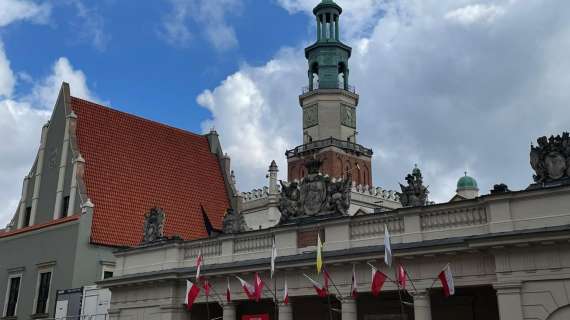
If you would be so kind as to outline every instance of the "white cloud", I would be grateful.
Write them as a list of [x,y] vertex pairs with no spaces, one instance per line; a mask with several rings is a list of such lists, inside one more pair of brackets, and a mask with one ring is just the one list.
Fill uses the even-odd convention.
[[[0,170],[0,203],[4,204],[0,209],[0,226],[7,224],[16,210],[20,197],[22,179],[29,171],[33,163],[39,143],[41,129],[43,125],[49,118],[62,82],[69,82],[74,96],[97,101],[87,86],[86,77],[81,70],[74,69],[67,58],[62,57],[55,62],[50,75],[34,83],[31,93],[18,98],[8,98],[0,99],[0,135],[4,141],[11,142],[0,144]],[[5,58],[8,72],[0,72],[0,83],[6,82],[6,75],[11,76],[13,82],[13,73],[4,52],[0,46],[0,56]]]
[[475,5],[470,5],[450,11],[451,12],[446,13],[445,18],[462,24],[469,25],[474,23],[481,22],[489,23],[494,21],[498,17],[505,13],[505,9],[500,6],[493,5],[473,4]]
[[105,32],[104,27],[104,20],[100,13],[93,7],[85,5],[85,3],[80,0],[69,0],[71,5],[75,7],[77,15],[76,18],[77,21],[73,23],[76,27],[78,39],[88,41],[97,49],[101,51],[104,51],[110,39],[110,35]]
[[[382,15],[371,19],[371,32],[353,31],[357,36],[344,40],[354,48],[350,64],[352,82],[361,94],[358,110],[359,142],[374,149],[373,167],[375,184],[394,189],[416,162],[424,172],[425,182],[430,185],[432,199],[439,202],[449,200],[454,193],[455,183],[465,170],[477,179],[482,192],[487,193],[494,183],[504,182],[514,189],[525,188],[533,179],[528,161],[529,143],[539,136],[559,133],[570,128],[570,112],[567,105],[570,100],[570,61],[566,56],[570,49],[570,22],[566,14],[570,9],[570,1],[485,1],[485,6],[503,8],[503,12],[483,28],[458,28],[456,21],[446,18],[446,14],[460,8],[478,5],[482,1],[456,0],[370,1]],[[240,189],[245,190],[264,184],[267,167],[271,159],[279,160],[281,177],[286,177],[284,150],[301,143],[301,114],[297,99],[300,87],[306,84],[306,63],[301,49],[289,49],[281,52],[267,64],[257,67],[245,66],[217,87],[201,95],[199,102],[213,111],[213,118],[204,123],[204,129],[214,126],[218,129],[224,147],[232,157]],[[310,10],[316,1],[280,0],[288,10]],[[342,17],[360,14],[350,12],[349,5],[339,1],[346,9]],[[341,28],[349,24],[341,19]],[[480,19],[491,21],[482,15]]]
[[10,67],[10,62],[6,56],[3,44],[0,40],[0,97],[4,96],[5,97],[11,97],[15,84],[16,80],[14,75]]
[[170,0],[172,8],[171,12],[164,17],[160,34],[166,41],[172,45],[182,47],[188,46],[194,37],[190,26],[192,23],[196,24],[196,29],[203,29],[204,35],[209,42],[218,50],[226,50],[234,47],[238,45],[238,41],[234,29],[226,22],[226,16],[230,14],[235,14],[239,12],[242,6],[241,0],[219,0],[215,1],[205,0]]
[[51,11],[51,7],[48,3],[38,4],[32,1],[20,0],[2,0],[0,3],[0,27],[3,27],[19,20],[29,20],[36,23],[46,23],[49,17]]

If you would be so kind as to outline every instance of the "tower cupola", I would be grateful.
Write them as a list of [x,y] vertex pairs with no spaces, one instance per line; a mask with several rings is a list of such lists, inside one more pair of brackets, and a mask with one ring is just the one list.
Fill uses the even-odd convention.
[[309,68],[308,72],[309,82],[308,90],[323,89],[342,89],[349,90],[348,73],[349,75],[348,63],[351,53],[351,48],[340,41],[340,23],[339,18],[342,12],[342,8],[332,0],[323,0],[314,8],[313,12],[316,18],[317,34],[317,41],[312,45],[305,49],[305,55],[309,64]]

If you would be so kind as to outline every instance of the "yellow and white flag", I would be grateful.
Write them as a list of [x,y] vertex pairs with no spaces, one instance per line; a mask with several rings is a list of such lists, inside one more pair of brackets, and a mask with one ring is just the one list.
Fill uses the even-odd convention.
[[317,244],[317,252],[316,263],[317,273],[321,274],[320,273],[322,269],[323,264],[322,255],[322,243],[320,237],[320,233],[318,233]]

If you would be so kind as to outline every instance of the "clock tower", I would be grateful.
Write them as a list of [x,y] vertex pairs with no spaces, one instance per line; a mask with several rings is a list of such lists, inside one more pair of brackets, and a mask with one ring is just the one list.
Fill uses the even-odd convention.
[[315,158],[321,160],[322,164],[320,171],[332,177],[344,177],[350,174],[355,184],[372,186],[371,169],[371,162],[372,150],[357,144],[357,123],[356,110],[358,105],[359,97],[355,89],[349,82],[349,70],[348,61],[351,55],[351,48],[340,41],[340,29],[339,18],[342,12],[342,8],[332,0],[323,0],[312,10],[316,17],[317,33],[317,41],[305,49],[305,55],[308,62],[308,86],[304,88],[298,99],[302,110],[303,128],[303,144],[286,152],[288,163],[288,181],[303,178],[307,173],[305,166],[306,161]]

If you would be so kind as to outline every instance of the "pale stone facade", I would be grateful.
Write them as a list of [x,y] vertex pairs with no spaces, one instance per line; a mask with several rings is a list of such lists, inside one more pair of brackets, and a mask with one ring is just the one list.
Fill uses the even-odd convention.
[[[370,268],[366,263],[372,263],[389,276],[395,272],[383,265],[383,229],[386,224],[391,232],[395,262],[404,264],[415,287],[407,288],[411,295],[404,309],[406,319],[546,319],[551,320],[568,319],[570,306],[570,186],[559,187],[487,195],[475,199],[428,206],[398,209],[388,212],[349,217],[339,217],[306,224],[290,224],[270,229],[216,237],[199,241],[173,241],[117,252],[116,277],[100,283],[113,291],[110,315],[115,319],[203,319],[204,296],[200,296],[193,312],[186,311],[183,306],[186,279],[193,278],[196,255],[201,250],[205,257],[202,274],[208,277],[218,294],[224,295],[228,277],[231,284],[233,302],[227,305],[222,297],[210,297],[211,311],[226,320],[234,320],[243,315],[260,310],[272,314],[271,298],[258,303],[248,301],[234,275],[250,280],[254,272],[259,272],[269,287],[274,287],[269,275],[269,260],[273,236],[278,247],[276,279],[277,293],[280,299],[286,278],[291,304],[278,306],[279,319],[326,319],[328,314],[310,314],[322,304],[315,300],[315,292],[302,273],[315,277],[315,247],[299,243],[299,235],[308,230],[322,230],[326,238],[324,260],[339,292],[331,288],[335,306],[334,318],[346,320],[365,319],[400,319],[401,308],[399,301],[392,298],[397,291],[396,284],[387,281],[379,298],[370,296]],[[439,282],[434,281],[442,267],[448,263],[452,265],[457,295],[443,299]],[[361,295],[355,300],[349,297],[353,264]]]

